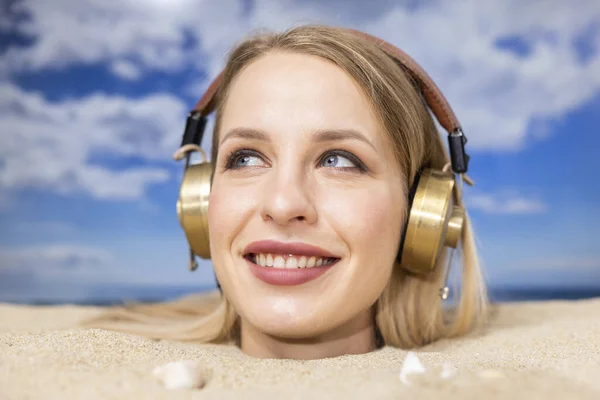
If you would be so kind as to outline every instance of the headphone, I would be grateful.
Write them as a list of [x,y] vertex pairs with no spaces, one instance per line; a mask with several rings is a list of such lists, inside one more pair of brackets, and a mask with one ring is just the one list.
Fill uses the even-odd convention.
[[[457,248],[464,225],[465,211],[460,204],[460,194],[455,175],[460,175],[469,184],[473,184],[464,174],[468,168],[469,157],[465,152],[466,137],[448,102],[437,86],[422,68],[408,55],[396,47],[378,38],[356,30],[348,30],[381,48],[410,74],[418,86],[427,105],[439,123],[447,131],[451,162],[443,170],[420,168],[409,191],[407,220],[401,238],[397,260],[403,268],[415,274],[427,274],[433,270],[444,247]],[[185,168],[177,204],[177,213],[180,224],[184,231],[190,248],[190,271],[197,269],[196,256],[210,260],[208,217],[209,195],[211,190],[212,166],[200,146],[208,117],[216,107],[215,98],[223,77],[222,71],[211,84],[188,116],[180,149],[174,155],[175,160],[186,159]],[[201,163],[190,165],[191,151],[198,151],[204,157]],[[447,170],[450,165],[453,171]]]

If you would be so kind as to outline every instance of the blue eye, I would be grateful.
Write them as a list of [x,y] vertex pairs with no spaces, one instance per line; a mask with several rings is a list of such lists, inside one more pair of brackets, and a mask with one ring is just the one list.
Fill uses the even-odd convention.
[[225,169],[237,169],[247,167],[251,167],[260,166],[264,164],[263,159],[254,151],[246,149],[235,151],[227,157]]
[[344,171],[350,171],[363,173],[369,171],[358,157],[348,151],[340,150],[333,150],[325,153],[319,161],[319,166],[324,167],[333,168]]
[[[319,162],[319,166],[349,171],[350,170],[364,172],[368,171],[364,164],[355,156],[351,153],[340,150],[326,152],[321,158]],[[241,149],[232,152],[226,159],[225,164],[225,170],[232,169],[240,169],[248,167],[260,167],[266,164],[262,156],[256,151],[249,149]]]
[[335,154],[332,154],[325,157],[322,161],[321,166],[328,167],[351,168],[356,168],[357,166],[351,161],[347,158],[343,156]]
[[259,157],[246,155],[242,155],[244,156],[237,157],[234,161],[234,167],[238,168],[239,167],[253,166],[260,165],[262,162]]

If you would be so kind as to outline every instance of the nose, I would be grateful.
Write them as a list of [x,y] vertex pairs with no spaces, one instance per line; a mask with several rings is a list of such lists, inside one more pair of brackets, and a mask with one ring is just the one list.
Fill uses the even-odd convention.
[[301,171],[294,171],[290,168],[283,168],[273,174],[271,179],[265,187],[264,198],[262,209],[262,218],[267,221],[272,221],[280,225],[284,225],[301,221],[311,224],[317,221],[317,212],[310,194],[310,187],[309,179],[306,174]]

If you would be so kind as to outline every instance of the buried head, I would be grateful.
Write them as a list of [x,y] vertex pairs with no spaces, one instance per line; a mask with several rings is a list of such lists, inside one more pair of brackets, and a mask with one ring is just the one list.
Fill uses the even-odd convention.
[[405,180],[380,122],[373,112],[367,97],[353,79],[339,67],[328,61],[312,55],[272,52],[251,63],[238,75],[231,87],[222,113],[218,137],[218,151],[209,208],[211,255],[223,290],[243,321],[270,334],[290,338],[298,338],[321,335],[356,318],[366,321],[373,318],[369,308],[375,303],[389,279],[398,247],[403,217],[406,210]]
[[213,144],[214,172],[209,210],[211,257],[224,294],[240,318],[243,340],[245,331],[285,340],[336,338],[362,336],[367,348],[374,345],[374,305],[388,284],[394,267],[407,210],[407,189],[418,165],[428,155],[425,151],[425,130],[433,124],[418,94],[402,70],[386,54],[355,38],[341,36],[359,51],[365,52],[377,62],[361,64],[352,57],[352,52],[326,36],[303,44],[299,30],[294,51],[280,44],[256,41],[233,53],[222,89]]

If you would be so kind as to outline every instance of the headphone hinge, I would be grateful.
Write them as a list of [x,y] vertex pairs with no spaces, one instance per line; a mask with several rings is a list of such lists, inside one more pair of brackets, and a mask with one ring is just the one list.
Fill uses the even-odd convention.
[[207,118],[198,111],[191,111],[188,115],[184,132],[181,145],[182,146],[189,144],[195,144],[200,146],[204,132],[205,127],[207,122]]
[[451,132],[448,136],[449,148],[450,152],[452,167],[453,171],[457,174],[465,173],[468,169],[468,165],[470,157],[465,151],[465,145],[467,142],[467,138],[460,127]]

